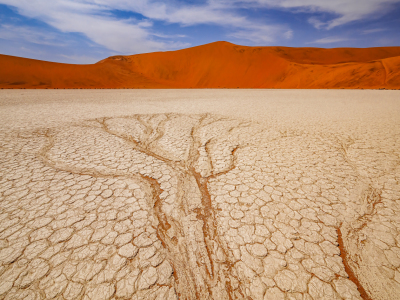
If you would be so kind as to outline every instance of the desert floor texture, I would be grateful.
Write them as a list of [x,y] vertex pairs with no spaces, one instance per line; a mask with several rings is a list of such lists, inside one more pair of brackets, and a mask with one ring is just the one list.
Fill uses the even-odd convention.
[[0,299],[252,299],[278,300],[361,299],[400,299],[400,91],[290,90],[64,90],[2,90],[0,94]]

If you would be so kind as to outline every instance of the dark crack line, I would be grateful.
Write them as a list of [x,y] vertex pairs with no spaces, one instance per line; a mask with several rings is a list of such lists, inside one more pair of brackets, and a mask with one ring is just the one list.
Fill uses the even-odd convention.
[[[175,270],[183,275],[179,275],[178,286],[178,290],[184,299],[198,299],[204,296],[204,291],[195,285],[196,280],[194,274],[192,275],[193,270],[189,269],[188,258],[180,257],[175,256],[172,263],[175,267]],[[146,147],[142,147],[139,143],[127,136],[121,135],[109,129],[106,123],[107,119],[103,118],[100,122],[102,125],[104,131],[110,134],[127,141],[133,144],[135,149],[152,157],[164,162],[174,170],[183,172],[181,176],[194,175],[187,168],[186,170],[180,167],[178,163],[161,156],[150,150]],[[187,248],[187,245],[175,245],[175,241],[183,240],[183,244],[187,242],[183,233],[180,240],[178,237],[174,242],[174,238],[169,239],[167,232],[162,230],[160,236],[161,238],[171,251],[170,254],[183,253],[188,253],[187,249],[180,249],[180,246]],[[149,176],[147,181],[153,186],[154,193],[159,196],[158,192],[161,192],[158,182],[155,179],[151,180]],[[161,208],[161,199],[154,202],[157,203],[156,213],[158,212],[157,208]],[[161,215],[159,220],[164,223],[164,227],[167,227],[165,220]],[[204,240],[204,244],[208,253],[209,253],[208,244],[206,240]],[[206,285],[208,291],[208,295],[211,295],[210,286]],[[174,226],[175,232],[179,232],[179,226]],[[182,203],[183,205],[188,207],[187,203]],[[167,224],[174,224],[172,221]],[[212,262],[211,257],[207,258]],[[206,267],[206,269],[209,273],[210,267],[208,271]],[[205,115],[203,119],[207,116]]]
[[[195,178],[202,195],[202,209],[198,211],[197,218],[203,220],[203,232],[212,272],[209,272],[210,279],[212,285],[215,285],[218,279],[216,276],[217,274],[216,266],[212,258],[217,253],[213,253],[212,248],[211,241],[214,241],[223,252],[225,258],[223,263],[218,263],[218,272],[222,266],[221,270],[224,274],[225,280],[224,284],[226,293],[229,299],[234,299],[234,295],[235,291],[232,289],[228,279],[231,275],[226,273],[233,265],[228,257],[227,251],[223,246],[219,238],[217,231],[217,226],[215,220],[215,214],[212,205],[211,196],[208,189],[208,180],[220,174],[220,173],[206,177],[202,177],[200,173],[196,172],[194,164],[198,159],[200,157],[199,148],[201,144],[197,137],[197,132],[209,115],[205,114],[200,119],[197,125],[192,128],[191,135],[193,142],[190,152],[191,161],[189,164],[190,171]],[[231,166],[232,167],[225,171],[228,172],[235,167],[233,157]],[[215,121],[211,120],[205,125],[209,125],[220,120],[219,119]],[[235,148],[232,152],[233,156],[237,149]],[[209,153],[206,148],[207,155],[210,161]],[[207,147],[207,145],[210,140],[208,140],[204,146]],[[239,293],[242,294],[239,287]]]
[[356,285],[359,292],[363,300],[372,300],[369,295],[363,287],[355,274],[349,264],[349,260],[344,244],[342,234],[340,227],[338,229],[337,227],[338,241],[340,251],[340,255],[343,261],[344,266],[345,270],[348,275],[350,280]]

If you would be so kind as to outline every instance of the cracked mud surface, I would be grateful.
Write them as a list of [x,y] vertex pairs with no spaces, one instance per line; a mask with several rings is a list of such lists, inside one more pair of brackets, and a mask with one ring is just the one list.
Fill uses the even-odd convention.
[[[184,112],[165,102],[164,112],[124,113],[124,105],[112,112],[99,109],[77,117],[73,114],[78,105],[66,108],[63,103],[43,104],[31,110],[39,119],[23,120],[24,110],[3,100],[17,96],[11,92],[1,96],[4,115],[0,130],[0,299],[291,299],[396,299],[400,293],[400,125],[399,104],[391,104],[385,119],[379,105],[369,107],[373,113],[367,113],[361,104],[339,108],[346,117],[338,117],[321,106],[325,117],[316,121],[306,118],[280,119],[279,105],[273,104],[261,118],[251,119],[243,112],[234,114],[220,110],[189,108]],[[64,118],[40,121],[46,109],[64,108],[66,112]],[[15,120],[7,122],[6,113],[15,115]],[[224,101],[224,105],[241,106],[236,102]]]

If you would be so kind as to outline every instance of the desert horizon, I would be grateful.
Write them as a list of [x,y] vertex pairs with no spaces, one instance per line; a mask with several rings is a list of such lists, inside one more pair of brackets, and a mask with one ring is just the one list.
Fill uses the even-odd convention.
[[133,55],[107,57],[94,64],[78,65],[49,62],[4,55],[0,55],[1,70],[0,75],[0,88],[62,89],[131,88],[227,88],[326,89],[400,89],[400,47],[344,48],[319,48],[305,47],[301,48],[281,47],[257,47],[241,46],[226,42],[215,42],[208,44],[174,51],[156,52]]

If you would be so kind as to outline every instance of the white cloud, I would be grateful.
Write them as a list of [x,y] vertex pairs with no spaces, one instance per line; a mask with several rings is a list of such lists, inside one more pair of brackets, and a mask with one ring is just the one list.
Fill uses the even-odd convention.
[[175,49],[187,44],[172,42],[158,41],[152,34],[151,28],[152,24],[150,21],[146,21],[130,19],[119,19],[112,17],[108,12],[109,8],[94,2],[97,0],[89,1],[62,0],[58,1],[34,0],[19,0],[18,2],[11,0],[0,0],[1,3],[15,7],[21,15],[32,18],[38,19],[63,32],[69,33],[74,32],[81,33],[88,37],[90,40],[111,50],[122,53],[139,53],[153,51]]
[[[182,42],[167,41],[168,36],[156,30],[153,25],[153,21],[159,21],[187,26],[206,24],[221,26],[228,30],[228,36],[261,44],[270,43],[283,36],[288,39],[292,38],[293,32],[285,25],[267,24],[262,21],[252,21],[234,11],[235,6],[228,6],[221,2],[211,0],[204,4],[200,5],[179,4],[175,1],[129,0],[55,0],[51,1],[45,0],[0,0],[1,3],[15,7],[19,14],[40,20],[63,32],[80,32],[94,42],[111,50],[123,53],[140,53],[154,51],[174,49],[190,45]],[[109,12],[113,10],[129,11],[141,14],[148,20],[124,19],[116,18]],[[180,38],[177,34],[170,39]]]
[[316,40],[312,42],[308,42],[307,44],[329,44],[341,42],[350,40],[346,38],[334,37],[326,37],[324,38],[323,38]]
[[252,21],[245,17],[235,12],[236,9],[241,7],[241,5],[236,5],[235,2],[229,2],[210,0],[202,5],[177,5],[176,1],[163,1],[139,0],[135,1],[117,0],[111,2],[107,0],[94,0],[100,5],[105,6],[109,5],[117,9],[137,12],[150,19],[162,21],[169,23],[176,23],[182,26],[189,26],[203,24],[208,24],[226,27],[230,32],[228,36],[243,40],[247,40],[256,43],[271,43],[281,36],[290,39],[293,33],[286,25],[268,24],[258,21]]

